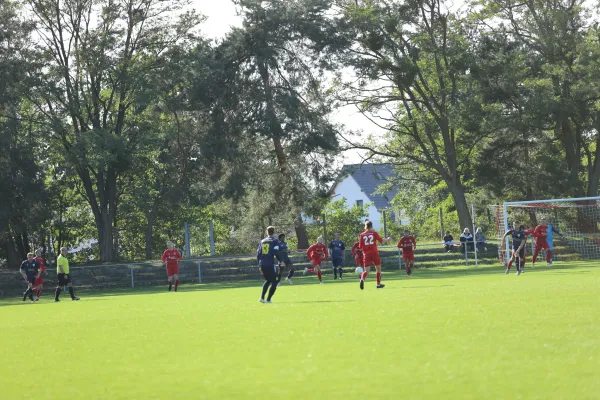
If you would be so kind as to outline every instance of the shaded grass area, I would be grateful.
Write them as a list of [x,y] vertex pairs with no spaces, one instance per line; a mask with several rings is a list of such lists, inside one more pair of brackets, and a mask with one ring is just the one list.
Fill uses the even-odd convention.
[[[4,299],[0,308],[1,342],[0,386],[6,399],[22,399],[32,397],[27,388],[33,374],[44,382],[35,388],[37,399],[74,398],[101,399],[228,398],[429,399],[597,399],[600,388],[597,372],[600,365],[600,310],[598,300],[600,270],[595,263],[558,263],[529,269],[523,276],[504,275],[502,266],[431,268],[416,270],[410,278],[397,270],[384,273],[385,289],[377,290],[371,274],[364,291],[359,291],[357,278],[348,274],[343,281],[328,279],[320,286],[314,276],[298,277],[293,286],[280,286],[271,306],[257,303],[261,281],[184,285],[178,293],[167,293],[165,287],[80,292],[82,301],[53,304],[47,295],[39,305]],[[51,367],[24,367],[24,360],[53,360]]]

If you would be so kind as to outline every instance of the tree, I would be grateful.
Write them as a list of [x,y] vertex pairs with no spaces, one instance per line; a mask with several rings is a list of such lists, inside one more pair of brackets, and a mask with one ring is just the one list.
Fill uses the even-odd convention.
[[98,234],[100,258],[105,262],[115,258],[114,238],[120,182],[130,171],[137,155],[140,142],[145,133],[135,120],[154,104],[152,98],[139,96],[144,86],[153,83],[150,78],[158,75],[161,69],[168,61],[166,54],[176,48],[187,49],[195,38],[193,32],[202,19],[192,12],[181,12],[187,3],[182,0],[163,1],[155,0],[112,0],[102,4],[89,0],[75,0],[64,2],[57,0],[29,0],[28,3],[37,20],[36,33],[40,39],[32,56],[38,61],[38,68],[31,78],[32,90],[28,96],[36,106],[40,117],[45,119],[53,129],[49,137],[51,144],[60,146],[66,154],[65,161],[74,167],[83,186],[83,194],[91,209]]
[[479,142],[490,134],[491,128],[485,125],[484,112],[478,98],[476,83],[469,78],[469,66],[471,62],[472,43],[476,38],[476,33],[461,15],[447,10],[444,2],[425,0],[406,2],[373,0],[364,2],[342,1],[343,16],[338,19],[338,29],[345,39],[335,39],[342,44],[337,52],[339,63],[353,67],[356,79],[350,80],[338,75],[338,90],[344,103],[354,105],[376,125],[388,132],[383,143],[351,143],[352,147],[369,150],[372,156],[379,156],[395,165],[400,179],[413,179],[431,186],[443,181],[453,198],[461,226],[471,226],[471,218],[465,195],[465,182],[472,170],[472,158],[477,151]]

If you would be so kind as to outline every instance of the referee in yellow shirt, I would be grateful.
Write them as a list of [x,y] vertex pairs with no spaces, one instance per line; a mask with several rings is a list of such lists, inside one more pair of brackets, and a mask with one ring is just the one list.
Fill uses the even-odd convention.
[[59,298],[62,288],[67,285],[71,297],[73,301],[80,300],[78,297],[75,297],[70,276],[69,262],[67,258],[67,247],[63,247],[60,249],[61,253],[57,259],[57,269],[58,285],[56,289],[55,296],[55,302],[60,302]]

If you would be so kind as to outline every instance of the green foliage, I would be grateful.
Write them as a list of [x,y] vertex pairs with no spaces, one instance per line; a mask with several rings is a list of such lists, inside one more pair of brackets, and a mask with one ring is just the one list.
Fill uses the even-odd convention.
[[328,203],[324,208],[318,220],[309,226],[309,236],[312,243],[316,242],[317,237],[324,235],[324,229],[328,230],[326,239],[328,242],[334,239],[336,235],[340,235],[341,240],[345,243],[347,248],[350,248],[364,228],[364,222],[368,214],[368,209],[370,205],[363,205],[362,207],[355,205],[349,208],[345,198]]

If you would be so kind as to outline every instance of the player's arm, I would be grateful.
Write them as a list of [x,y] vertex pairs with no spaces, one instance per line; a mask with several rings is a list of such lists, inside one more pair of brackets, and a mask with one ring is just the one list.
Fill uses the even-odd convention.
[[524,246],[525,246],[527,239],[527,235],[521,242],[518,248],[518,249],[514,252],[519,253]]
[[274,253],[274,255],[279,262],[280,263],[282,263],[282,257],[280,253],[280,244],[278,240],[276,240],[272,243],[272,247],[271,249]]
[[[257,264],[259,264],[261,256],[262,256],[262,242],[260,242],[257,249]],[[262,274],[262,269],[261,272]],[[259,268],[260,270],[260,267]]]
[[513,231],[511,230],[507,230],[509,231],[506,231],[501,240],[501,249],[504,249],[506,244],[505,238]]
[[24,280],[27,281],[27,277],[25,273],[23,268],[24,262],[23,262],[20,267],[19,273],[20,272]]
[[162,263],[165,264],[167,260],[167,251],[165,251],[162,256],[161,259]]
[[557,234],[558,235],[562,238],[564,238],[564,235],[560,232],[553,226],[551,228],[552,232]]
[[315,246],[314,244],[310,246],[309,247],[306,252],[306,256],[310,259],[313,251],[314,251],[314,246]]

